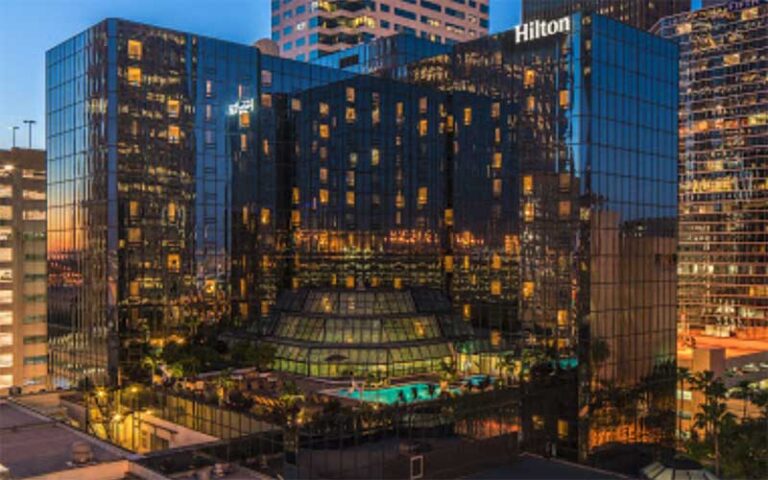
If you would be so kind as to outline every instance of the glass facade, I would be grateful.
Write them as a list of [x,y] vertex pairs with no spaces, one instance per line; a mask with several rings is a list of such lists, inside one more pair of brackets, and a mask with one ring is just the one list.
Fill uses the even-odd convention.
[[[535,351],[579,377],[568,387],[579,405],[543,427],[557,432],[561,421],[571,425],[563,441],[581,452],[615,441],[644,441],[654,437],[642,415],[617,425],[601,425],[600,393],[610,388],[643,388],[643,413],[659,411],[674,391],[677,179],[677,50],[675,44],[598,15],[568,16],[569,31],[518,44],[514,30],[460,45],[428,59],[395,58],[390,66],[366,63],[370,76],[268,56],[251,47],[115,20],[107,20],[48,52],[50,313],[53,369],[70,378],[116,378],[119,365],[128,374],[146,345],[204,322],[225,321],[272,334],[282,369],[336,377],[343,362],[326,360],[334,355],[354,360],[355,369],[404,374],[432,369],[446,356],[448,324],[418,307],[417,290],[440,290],[450,301],[450,310],[478,335],[477,345],[514,345],[518,354]],[[308,293],[351,298],[363,305],[378,291],[405,311],[360,315],[312,312]],[[265,321],[273,312],[277,327]]]
[[764,53],[768,45],[768,5],[763,2],[729,2],[731,3],[665,19],[659,26],[658,33],[677,42],[680,48],[680,115],[679,119],[680,225],[679,280],[680,325],[684,330],[693,329],[720,336],[753,332],[763,337],[768,320],[768,216],[768,180],[766,142],[768,138],[768,116],[765,105],[768,70]]
[[265,342],[276,347],[275,369],[316,377],[340,377],[352,375],[360,378],[375,375],[386,378],[439,371],[441,363],[453,363],[453,340],[442,332],[462,332],[464,337],[472,336],[471,328],[453,315],[449,300],[430,290],[401,291],[382,289],[371,290],[302,289],[285,292],[275,306],[275,324]]
[[522,0],[522,17],[524,22],[557,18],[580,11],[588,11],[598,13],[617,20],[643,30],[649,30],[661,19],[666,16],[689,11],[691,7],[691,0],[649,0],[645,1],[631,0]]
[[[579,410],[590,413],[579,418],[578,439],[571,434],[571,442],[582,454],[615,441],[639,441],[653,434],[644,429],[639,415],[620,427],[601,422],[607,410],[598,406],[606,391],[640,387],[649,393],[642,398],[647,412],[674,409],[675,332],[677,168],[676,153],[677,52],[675,45],[602,16],[576,14],[570,17],[571,33],[518,43],[512,31],[456,46],[453,53],[411,64],[409,78],[420,85],[434,85],[444,91],[472,91],[510,105],[509,129],[502,133],[512,137],[508,153],[519,165],[519,267],[518,271],[519,311],[513,333],[549,358],[578,361]],[[553,418],[551,426],[541,427],[558,434]]]

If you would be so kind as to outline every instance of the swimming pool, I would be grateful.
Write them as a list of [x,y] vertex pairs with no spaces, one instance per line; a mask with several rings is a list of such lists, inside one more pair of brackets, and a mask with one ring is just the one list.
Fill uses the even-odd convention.
[[472,385],[474,388],[480,385],[487,380],[490,385],[495,379],[495,377],[487,375],[481,374],[473,375],[468,377],[464,378],[464,383]]
[[[350,392],[349,387],[326,392],[333,395],[365,402],[380,403],[390,405],[397,403],[412,403],[433,400],[439,398],[441,391],[440,387],[436,384],[424,383],[412,383],[371,390],[362,390],[362,392],[358,389]],[[460,389],[450,389],[454,393],[460,393]]]

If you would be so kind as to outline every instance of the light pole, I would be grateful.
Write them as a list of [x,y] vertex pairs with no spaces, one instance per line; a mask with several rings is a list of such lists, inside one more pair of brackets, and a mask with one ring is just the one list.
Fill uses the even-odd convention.
[[32,147],[32,126],[36,123],[38,123],[34,120],[23,120],[23,123],[27,124],[29,128],[29,143],[28,148],[31,149]]
[[15,148],[16,146],[16,131],[20,129],[20,127],[18,126],[13,126],[8,128],[12,130],[12,148]]

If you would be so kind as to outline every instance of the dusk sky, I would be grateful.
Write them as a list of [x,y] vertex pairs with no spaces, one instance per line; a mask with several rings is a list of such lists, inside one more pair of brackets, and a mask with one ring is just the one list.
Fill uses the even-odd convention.
[[[30,119],[38,121],[33,130],[33,147],[44,148],[45,77],[44,73],[45,51],[107,17],[117,17],[248,44],[260,38],[270,37],[270,0],[0,0],[0,148],[10,148],[12,142],[11,125],[23,127],[17,132],[17,146],[28,146],[28,131],[22,120]],[[491,0],[491,30],[495,32],[510,28],[519,22],[520,0]]]

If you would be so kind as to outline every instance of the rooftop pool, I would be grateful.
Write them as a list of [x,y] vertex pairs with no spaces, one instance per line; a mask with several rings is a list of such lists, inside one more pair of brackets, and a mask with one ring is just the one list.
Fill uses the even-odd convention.
[[[436,384],[424,383],[410,383],[378,389],[364,390],[357,389],[352,391],[348,388],[327,391],[326,393],[337,396],[365,402],[377,403],[391,405],[397,403],[412,403],[433,400],[439,398],[441,391],[440,387]],[[450,390],[453,393],[460,393],[460,389],[455,388]]]
[[[441,390],[439,385],[432,383],[420,382],[397,385],[384,388],[374,389],[356,389],[351,391],[349,387],[338,389],[333,389],[323,392],[331,395],[366,402],[390,405],[397,403],[413,403],[434,400],[440,398]],[[486,375],[473,375],[463,379],[462,384],[470,384],[475,388],[488,379],[493,382],[494,378]],[[460,394],[463,389],[454,387],[448,390],[453,394]]]

